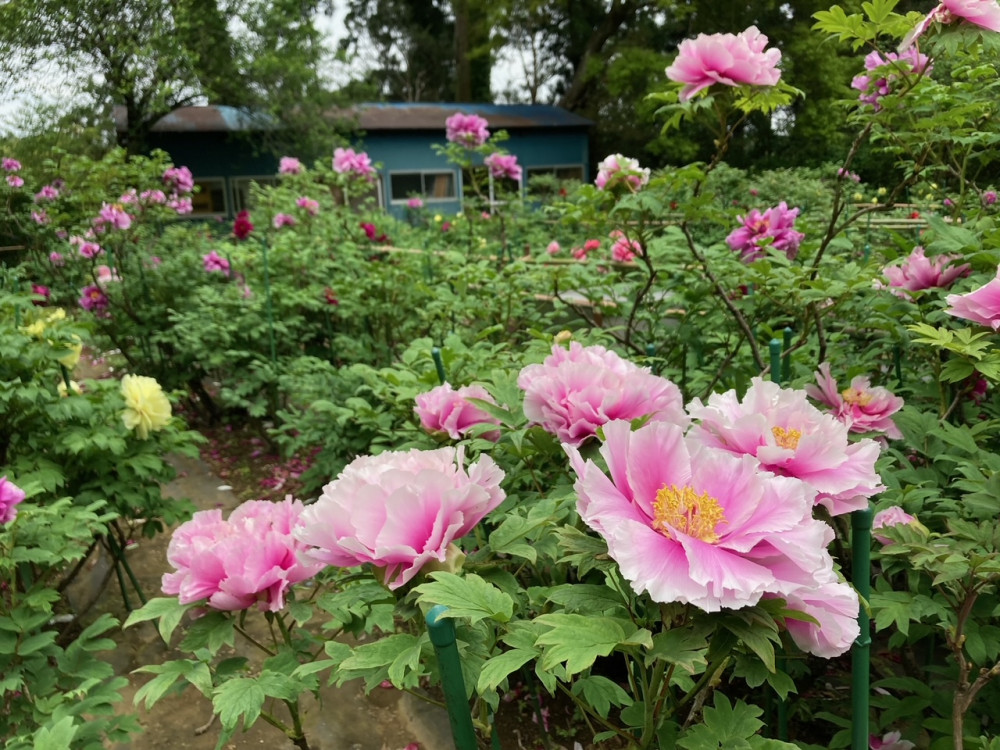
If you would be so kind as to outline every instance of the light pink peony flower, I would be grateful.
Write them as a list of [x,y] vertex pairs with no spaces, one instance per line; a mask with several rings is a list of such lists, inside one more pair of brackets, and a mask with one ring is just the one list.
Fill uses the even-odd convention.
[[274,216],[272,223],[275,230],[286,226],[291,227],[295,226],[298,223],[294,216],[286,213],[279,213]]
[[8,172],[15,172],[20,170],[22,166],[18,160],[8,157],[4,157],[0,163],[0,168]]
[[910,48],[898,53],[889,53],[884,57],[876,50],[866,56],[864,61],[866,72],[878,71],[877,75],[859,75],[853,78],[851,87],[861,92],[858,97],[860,102],[873,105],[877,111],[881,107],[880,98],[891,93],[893,85],[901,75],[919,75],[929,73],[932,68],[928,56],[918,52],[915,48]]
[[[456,390],[446,383],[416,397],[415,412],[420,419],[422,427],[431,432],[445,432],[454,440],[462,438],[475,424],[500,424],[499,420],[493,417],[474,404],[469,402],[467,398],[475,398],[495,404],[495,400],[484,387],[477,385],[464,386]],[[481,435],[488,439],[495,440],[499,439],[499,433],[494,431]]]
[[26,498],[26,493],[4,476],[0,478],[0,524],[6,524],[14,521],[17,515],[17,506]]
[[483,145],[490,136],[488,128],[488,122],[483,118],[473,114],[469,115],[461,113],[456,113],[446,119],[446,137],[449,142],[453,142],[469,148]]
[[598,172],[594,185],[600,190],[609,190],[623,186],[634,192],[642,188],[648,183],[650,175],[650,169],[640,167],[638,160],[618,154],[613,154],[606,157],[598,166]]
[[101,265],[96,267],[96,281],[98,286],[103,290],[109,283],[116,282],[120,282],[121,278],[118,274],[117,269],[105,265]]
[[35,202],[38,202],[57,199],[60,194],[58,189],[52,185],[44,185],[41,189],[34,197]]
[[51,263],[55,266],[60,267],[65,265],[65,260],[64,256],[60,253],[56,251],[52,251],[49,255],[49,259]]
[[357,458],[332,482],[324,487],[320,498],[302,514],[302,526],[294,532],[297,539],[310,547],[304,554],[306,558],[330,565],[351,567],[369,563],[384,570],[384,579],[389,589],[397,589],[413,579],[427,562],[447,560],[449,544],[470,532],[479,521],[503,501],[505,494],[499,485],[505,474],[489,456],[483,455],[465,470],[464,450],[449,447],[431,451],[390,452]]
[[279,174],[297,175],[301,173],[303,166],[298,158],[287,156],[280,157],[279,166]]
[[408,198],[407,204],[407,208],[415,210],[421,209],[425,206],[423,200],[419,197],[415,197]]
[[817,586],[796,588],[783,595],[789,609],[800,611],[817,619],[817,624],[789,618],[785,620],[785,625],[794,642],[804,651],[823,658],[833,658],[848,652],[861,631],[857,620],[860,609],[859,597],[853,587],[837,578],[831,569],[828,581]]
[[78,251],[81,256],[85,258],[91,259],[104,252],[102,247],[98,243],[81,239],[78,245]]
[[[913,516],[907,513],[899,506],[891,506],[880,511],[875,514],[872,523],[872,528],[873,532],[883,528],[899,525],[909,525],[926,532],[926,528]],[[891,545],[893,541],[881,534],[873,533],[874,538],[884,546]]]
[[93,223],[96,230],[101,231],[105,230],[105,225],[109,225],[114,228],[124,230],[129,228],[132,222],[132,218],[124,209],[123,204],[113,204],[103,203],[100,211],[98,217],[94,219]]
[[838,392],[836,380],[831,376],[829,363],[823,362],[815,376],[819,386],[807,385],[805,389],[808,395],[814,399],[830,406],[833,410],[833,415],[853,432],[863,433],[872,431],[883,432],[890,438],[897,439],[903,437],[890,416],[904,406],[904,400],[882,387],[872,387],[868,378],[863,376],[857,376],[852,379],[850,387]]
[[228,260],[220,255],[214,250],[203,256],[204,271],[209,272],[221,272],[228,277],[230,271],[230,264]]
[[261,610],[278,611],[283,608],[285,595],[292,585],[311,577],[321,570],[323,565],[300,556],[306,547],[292,535],[302,524],[303,504],[289,497],[278,503],[261,500],[244,502],[224,521],[220,510],[200,511],[174,532],[168,545],[167,558],[177,572],[164,574],[161,587],[165,594],[177,595],[181,605],[206,600],[209,607],[226,611],[245,610],[257,603]]
[[547,254],[551,255],[555,255],[559,253],[561,249],[560,244],[556,241],[551,241],[546,248]]
[[24,184],[24,180],[20,177],[14,174],[8,174],[5,179],[8,185],[12,188],[21,188]]
[[296,202],[296,205],[300,208],[304,209],[307,213],[313,216],[317,215],[319,211],[319,203],[314,199],[305,196],[301,196]]
[[954,294],[946,296],[946,302],[951,306],[944,311],[954,316],[968,320],[989,327],[995,331],[1000,330],[1000,266],[998,266],[996,277],[986,284],[966,294]]
[[907,49],[915,42],[935,23],[947,25],[957,21],[965,21],[972,24],[995,32],[1000,31],[1000,7],[995,0],[942,0],[939,5],[930,11],[920,22],[901,42],[900,49]]
[[674,383],[628,361],[599,345],[585,347],[574,341],[568,350],[556,344],[542,364],[527,365],[518,376],[518,386],[525,391],[524,410],[528,419],[554,434],[564,443],[577,447],[596,433],[597,429],[613,419],[631,420],[649,415],[652,421],[669,422],[686,427],[690,420],[684,412],[681,392]]
[[676,60],[666,69],[666,76],[671,80],[685,84],[680,94],[680,101],[686,101],[702,90],[716,83],[732,86],[746,85],[759,86],[774,86],[780,81],[780,72],[777,66],[781,59],[781,51],[774,48],[765,50],[768,40],[754,25],[739,34],[700,34],[693,40],[689,39],[681,42]]
[[612,259],[619,262],[632,262],[637,256],[641,256],[643,253],[642,245],[636,240],[630,240],[624,233],[619,230],[613,230],[609,235],[613,242],[611,250]]
[[779,205],[768,209],[762,215],[757,209],[753,209],[744,217],[740,215],[736,218],[744,224],[735,230],[725,239],[732,250],[740,252],[742,262],[749,263],[765,255],[765,246],[785,253],[790,260],[796,257],[804,234],[794,230],[795,221],[799,213],[799,207],[789,209],[783,200]]
[[599,448],[610,472],[610,478],[591,460],[584,462],[577,449],[564,444],[577,477],[578,510],[582,519],[608,542],[609,553],[637,593],[648,592],[653,601],[690,603],[706,611],[751,606],[766,593],[784,594],[794,588],[821,581],[832,572],[833,562],[825,547],[830,527],[812,518],[813,492],[804,482],[764,472],[751,456],[736,456],[687,440],[678,425],[650,422],[632,433],[630,423],[618,420],[604,425],[605,443]]
[[168,168],[162,175],[163,182],[172,190],[179,193],[190,193],[194,187],[194,181],[191,171],[185,166]]
[[522,169],[517,163],[517,157],[514,155],[507,155],[496,152],[485,157],[484,163],[490,170],[491,175],[496,179],[501,179],[505,178],[520,181],[522,174]]
[[367,153],[363,152],[356,152],[352,149],[336,148],[333,159],[333,168],[337,173],[354,175],[370,181],[374,180],[375,170]]
[[894,731],[885,734],[880,738],[876,735],[869,736],[869,744],[870,750],[913,750],[916,746],[912,741],[902,740],[900,731]]
[[833,516],[867,507],[868,499],[884,489],[874,466],[882,450],[876,441],[868,439],[853,443],[848,440],[848,427],[830,415],[820,411],[809,403],[804,391],[784,388],[756,376],[742,401],[738,399],[735,391],[710,395],[707,406],[695,398],[688,406],[689,415],[701,422],[691,428],[689,435],[694,441],[733,453],[754,456],[765,469],[778,475],[797,478],[807,483],[817,492],[816,503],[827,508]]
[[32,210],[30,214],[35,223],[41,225],[46,225],[50,223],[50,219],[45,210]]
[[958,278],[969,274],[971,268],[968,264],[952,265],[953,261],[958,260],[957,256],[943,254],[936,256],[932,260],[927,258],[923,247],[917,246],[903,261],[900,265],[884,267],[882,272],[888,283],[888,287],[876,281],[876,288],[887,288],[895,295],[904,299],[910,299],[909,291],[918,291],[930,288],[947,288]]

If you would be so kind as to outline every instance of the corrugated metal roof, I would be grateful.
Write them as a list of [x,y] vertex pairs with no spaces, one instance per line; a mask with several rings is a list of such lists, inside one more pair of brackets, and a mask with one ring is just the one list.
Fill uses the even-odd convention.
[[[164,116],[153,125],[152,132],[232,132],[254,130],[265,130],[274,128],[276,124],[273,118],[265,113],[256,113],[234,107],[223,105],[181,107]],[[113,113],[116,129],[120,132],[125,130],[127,120],[125,107],[115,105]]]

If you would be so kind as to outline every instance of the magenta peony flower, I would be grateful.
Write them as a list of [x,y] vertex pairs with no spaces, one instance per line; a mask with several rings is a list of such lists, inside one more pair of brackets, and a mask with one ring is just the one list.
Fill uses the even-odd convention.
[[32,283],[31,288],[32,294],[41,297],[41,300],[33,300],[33,304],[37,306],[44,306],[49,300],[51,296],[51,292],[50,288],[44,285]]
[[[487,423],[492,424],[500,424],[499,420],[493,417],[466,399],[475,398],[495,404],[496,402],[486,389],[478,385],[464,386],[455,391],[450,384],[446,383],[416,397],[416,405],[414,410],[421,422],[422,427],[431,432],[445,432],[454,440],[462,438],[474,425]],[[499,432],[492,431],[481,435],[486,438],[495,441],[499,439]]]
[[428,562],[446,560],[450,544],[470,532],[479,521],[503,501],[505,494],[499,485],[505,474],[489,456],[483,455],[465,470],[463,449],[447,447],[431,451],[390,452],[357,458],[332,482],[324,487],[320,498],[302,514],[302,524],[295,532],[296,539],[311,548],[304,553],[305,558],[336,566],[351,567],[369,563],[384,570],[384,580],[389,589],[397,589],[413,579]]
[[275,229],[279,229],[286,226],[291,227],[295,226],[298,223],[294,216],[286,213],[279,213],[274,216],[272,224]]
[[891,93],[893,84],[902,75],[919,75],[929,73],[932,68],[928,56],[918,52],[915,48],[909,48],[899,53],[889,53],[884,57],[876,50],[866,56],[864,61],[866,72],[879,71],[877,75],[872,76],[863,74],[857,76],[852,80],[851,87],[861,92],[859,96],[859,102],[873,105],[877,111],[881,107],[880,98]]
[[54,200],[58,198],[60,194],[58,189],[52,185],[44,185],[41,189],[34,197],[35,202],[39,202],[49,200]]
[[150,189],[142,192],[139,197],[140,201],[145,204],[154,205],[164,205],[168,199],[162,190],[156,189]]
[[244,610],[257,603],[261,610],[278,611],[284,607],[284,597],[291,586],[315,575],[324,566],[300,556],[306,547],[293,536],[302,523],[303,504],[289,496],[281,503],[259,500],[242,503],[225,521],[220,510],[199,511],[174,532],[168,545],[167,558],[177,572],[162,575],[162,590],[169,595],[177,595],[181,605],[206,600],[209,607],[227,611]]
[[20,177],[13,174],[8,174],[5,179],[8,185],[12,188],[21,188],[24,184],[24,180]]
[[646,368],[641,368],[599,345],[585,347],[577,342],[571,342],[569,350],[554,344],[551,355],[541,364],[528,365],[519,373],[518,386],[525,391],[524,410],[527,418],[555,435],[564,443],[577,447],[596,434],[597,429],[613,419],[633,420],[648,415],[652,421],[666,421],[686,427],[689,421],[684,411],[680,390],[671,381],[653,374]]
[[650,422],[632,433],[629,422],[618,420],[604,425],[605,443],[599,448],[610,473],[609,477],[591,460],[584,462],[577,449],[564,444],[578,478],[576,485],[580,517],[607,541],[609,553],[637,593],[648,592],[653,601],[690,603],[706,611],[754,605],[766,593],[780,594],[832,574],[833,564],[825,545],[830,527],[812,519],[813,492],[804,482],[764,472],[752,457],[732,455],[685,439],[681,426]]
[[892,414],[902,408],[904,401],[883,387],[871,387],[868,377],[858,376],[853,378],[850,387],[838,392],[836,380],[832,378],[829,363],[823,362],[815,376],[819,386],[807,385],[805,389],[808,395],[814,399],[830,406],[833,410],[833,415],[853,432],[863,433],[871,431],[884,432],[888,438],[898,439],[903,436],[891,418]]
[[90,241],[82,240],[82,238],[76,238],[81,240],[78,245],[78,251],[81,256],[85,258],[91,259],[104,252],[102,247],[98,243]]
[[352,149],[337,148],[334,153],[333,166],[334,171],[343,174],[350,174],[373,181],[375,172],[369,157],[365,152],[356,152]]
[[885,734],[880,738],[876,735],[869,736],[869,744],[870,750],[913,750],[916,746],[912,741],[902,740],[900,731],[894,731]]
[[641,244],[636,240],[630,240],[624,233],[619,230],[613,230],[609,236],[614,241],[611,249],[612,259],[619,262],[632,262],[636,257],[643,255],[643,249]]
[[79,305],[84,309],[95,314],[100,315],[104,314],[109,306],[109,300],[99,285],[90,285],[81,290],[81,296],[78,301]]
[[407,202],[407,208],[415,210],[422,209],[424,206],[424,201],[419,197],[410,197]]
[[729,86],[749,85],[756,86],[775,86],[781,78],[777,66],[781,59],[781,51],[774,48],[765,50],[768,40],[754,25],[739,34],[700,34],[693,40],[689,39],[681,42],[676,60],[666,69],[666,76],[671,80],[685,84],[680,94],[680,101],[687,101],[699,92],[715,83],[720,83]]
[[691,428],[688,435],[694,441],[738,455],[745,454],[755,457],[763,468],[780,476],[793,477],[808,483],[816,492],[816,504],[825,506],[833,516],[867,507],[868,499],[884,489],[874,466],[882,450],[876,441],[868,439],[849,443],[847,426],[811,405],[804,391],[784,388],[756,376],[741,402],[734,391],[710,395],[707,406],[695,398],[688,406],[689,415],[700,422]]
[[904,299],[910,299],[909,291],[917,291],[932,288],[947,288],[958,278],[970,274],[971,267],[967,264],[949,265],[959,257],[945,254],[939,255],[932,260],[926,258],[924,248],[918,245],[899,266],[886,266],[882,272],[888,283],[888,287],[876,280],[876,288],[887,288],[895,295]]
[[500,179],[507,178],[520,181],[522,174],[522,169],[517,163],[517,157],[514,155],[506,155],[498,152],[489,155],[484,159],[484,163],[490,170],[491,175],[496,179]]
[[626,157],[620,154],[613,154],[606,157],[598,166],[598,172],[594,185],[600,190],[610,190],[623,186],[634,192],[642,188],[649,182],[650,170],[639,166],[638,160]]
[[132,218],[124,209],[123,204],[113,204],[103,203],[98,216],[93,222],[94,226],[97,231],[103,231],[106,225],[123,230],[127,229],[131,226]]
[[453,142],[469,148],[483,145],[490,136],[488,128],[488,122],[483,118],[473,114],[469,115],[461,113],[456,113],[446,119],[446,137],[449,142]]
[[296,175],[302,172],[303,166],[298,158],[287,156],[280,157],[279,166],[279,174]]
[[238,212],[233,225],[233,235],[239,240],[246,240],[255,227],[251,222],[249,212],[245,210]]
[[26,497],[26,493],[4,476],[0,478],[0,524],[6,524],[11,522],[17,517],[17,505],[21,503]]
[[220,255],[214,250],[203,256],[204,270],[207,272],[221,272],[228,277],[230,271],[230,264],[228,260]]
[[979,288],[965,294],[954,294],[946,296],[946,302],[951,306],[944,311],[954,316],[987,326],[996,332],[1000,327],[1000,266],[998,266],[997,275],[994,279]]
[[300,208],[304,209],[307,213],[313,216],[317,215],[319,211],[319,203],[314,199],[303,196],[296,201],[296,205]]
[[998,196],[996,190],[988,190],[982,193],[982,201],[984,205],[989,206],[994,205],[997,201]]
[[783,200],[779,205],[768,209],[762,214],[756,209],[750,210],[746,217],[738,216],[743,225],[732,232],[725,240],[731,249],[741,253],[741,260],[745,263],[749,263],[765,255],[765,247],[770,247],[782,252],[791,260],[797,256],[800,243],[804,237],[803,233],[794,230],[795,220],[799,213],[799,208],[789,209]]
[[18,160],[9,157],[5,157],[0,162],[0,166],[4,171],[11,172],[15,172],[20,170],[22,166]]
[[188,196],[184,197],[180,197],[175,194],[171,194],[170,198],[167,201],[166,206],[175,210],[177,214],[182,215],[193,213],[193,203],[192,198]]
[[185,166],[168,168],[162,175],[163,182],[172,190],[179,193],[190,193],[194,187],[194,181],[191,171]]

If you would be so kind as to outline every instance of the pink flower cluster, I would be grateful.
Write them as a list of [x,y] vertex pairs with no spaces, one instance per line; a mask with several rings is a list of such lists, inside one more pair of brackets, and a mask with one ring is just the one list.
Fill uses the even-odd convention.
[[662,421],[685,426],[689,420],[684,411],[681,393],[675,384],[640,367],[599,345],[585,346],[572,341],[568,350],[558,345],[553,346],[552,353],[540,364],[527,365],[519,374],[518,385],[524,392],[524,412],[528,419],[558,437],[561,442],[576,447],[597,434],[597,430],[612,420],[621,419],[630,420],[648,416],[654,422]]
[[446,139],[450,142],[457,143],[467,148],[482,146],[490,137],[487,120],[474,114],[467,115],[462,113],[456,113],[446,119]]
[[833,416],[847,426],[850,431],[860,433],[873,432],[883,432],[888,438],[900,439],[902,435],[890,416],[900,410],[905,402],[883,387],[872,387],[869,378],[862,376],[857,376],[853,378],[849,387],[839,391],[836,380],[831,375],[829,362],[820,364],[816,377],[818,385],[808,385],[805,390],[810,397],[833,408]]
[[449,447],[431,451],[386,452],[376,456],[362,456],[348,465],[334,481],[324,487],[320,498],[303,512],[301,525],[293,532],[298,541],[307,546],[303,559],[344,567],[371,564],[382,570],[385,583],[391,589],[397,589],[412,580],[427,563],[445,563],[453,542],[470,532],[479,521],[503,501],[505,494],[499,485],[505,474],[489,456],[483,455],[466,469],[463,450]]
[[44,185],[41,189],[34,197],[35,202],[39,202],[57,199],[60,194],[59,189],[52,185]]
[[860,74],[852,80],[851,87],[861,92],[859,96],[859,102],[873,105],[877,111],[881,106],[880,102],[881,98],[891,93],[893,85],[901,75],[921,75],[931,72],[930,58],[913,48],[909,48],[900,53],[889,53],[884,57],[876,50],[866,56],[864,62],[866,71],[874,75]]
[[599,163],[595,186],[600,190],[611,190],[623,186],[634,192],[642,188],[648,183],[650,175],[650,169],[640,167],[638,160],[618,154],[611,154]]
[[583,247],[576,247],[572,248],[571,253],[574,258],[580,261],[586,261],[590,254],[600,249],[601,244],[600,240],[594,239],[589,239],[584,242]]
[[287,156],[280,157],[279,166],[279,174],[292,175],[297,175],[302,172],[303,166],[298,158]]
[[230,271],[230,262],[225,258],[221,256],[214,250],[203,256],[204,270],[207,272],[221,272],[228,277]]
[[990,328],[994,331],[1000,330],[1000,266],[998,266],[996,277],[983,286],[965,294],[954,294],[946,296],[946,301],[949,305],[945,312],[954,316],[971,321]]
[[[455,440],[463,438],[473,426],[481,424],[500,424],[499,420],[493,417],[476,405],[468,401],[469,397],[495,404],[493,397],[484,387],[477,385],[464,386],[454,390],[450,384],[446,383],[416,397],[415,413],[419,417],[422,427],[430,432],[445,433]],[[499,432],[492,431],[481,435],[488,439],[495,440],[499,439]]]
[[636,240],[630,240],[621,230],[613,230],[609,236],[613,241],[611,252],[613,260],[619,262],[631,262],[638,256],[643,256],[643,249],[641,244]]
[[194,187],[194,180],[191,171],[185,166],[167,168],[162,176],[162,181],[173,191],[177,193],[190,193]]
[[338,173],[351,175],[371,181],[375,179],[375,170],[367,153],[363,152],[356,152],[352,149],[339,148],[335,149],[333,160],[333,170]]
[[305,546],[293,535],[302,528],[303,504],[289,497],[280,503],[260,500],[243,503],[225,521],[220,510],[200,511],[175,531],[168,545],[167,558],[177,572],[163,574],[162,589],[167,595],[177,595],[181,605],[207,600],[208,607],[226,611],[245,610],[257,603],[261,610],[278,611],[284,607],[285,597],[292,585],[310,578],[324,566],[301,556]]
[[522,169],[517,163],[517,157],[514,155],[508,155],[497,152],[485,157],[484,162],[487,167],[489,167],[491,175],[496,179],[502,179],[506,178],[519,181],[522,176]]
[[745,217],[737,217],[743,224],[732,232],[725,240],[732,250],[740,252],[743,263],[750,263],[765,255],[765,248],[769,247],[785,253],[790,260],[795,258],[804,235],[794,229],[796,219],[799,213],[799,208],[789,209],[783,200],[778,206],[767,209],[763,214],[756,209],[751,209]]
[[777,48],[765,49],[769,39],[753,25],[739,34],[700,34],[693,40],[689,39],[681,42],[676,60],[666,69],[666,76],[671,80],[684,84],[680,94],[680,100],[685,102],[704,89],[716,83],[731,86],[747,85],[756,86],[775,86],[780,80],[779,64],[782,54]]
[[123,205],[119,203],[113,204],[103,203],[98,216],[93,220],[94,230],[100,232],[104,231],[109,227],[116,229],[125,230],[131,227],[133,217],[126,212]]
[[934,288],[947,288],[958,278],[969,275],[971,268],[969,264],[953,265],[953,261],[957,260],[957,256],[942,254],[930,259],[926,258],[924,247],[918,246],[903,261],[900,265],[884,267],[882,273],[888,282],[888,286],[876,281],[876,288],[887,288],[895,295],[904,299],[911,299],[910,292]]
[[13,522],[17,515],[17,506],[26,498],[26,493],[20,488],[4,476],[0,478],[0,524],[7,524]]
[[304,209],[309,214],[313,216],[317,215],[319,211],[319,203],[314,199],[305,196],[301,196],[296,202],[297,207]]
[[273,217],[272,224],[275,229],[279,229],[283,227],[294,227],[297,223],[296,218],[290,214],[284,213],[278,213]]

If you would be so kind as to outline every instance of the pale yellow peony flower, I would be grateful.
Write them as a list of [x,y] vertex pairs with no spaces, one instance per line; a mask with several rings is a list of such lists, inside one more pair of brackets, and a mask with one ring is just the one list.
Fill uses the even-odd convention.
[[82,345],[79,341],[79,337],[73,335],[75,343],[69,344],[67,348],[67,353],[57,361],[68,370],[73,370],[79,361],[82,353]]
[[75,395],[81,395],[82,391],[78,383],[71,380],[69,383],[69,389],[64,381],[60,381],[57,386],[57,391],[60,397],[67,397],[71,393]]
[[66,315],[65,311],[61,308],[56,308],[45,316],[22,328],[23,332],[34,337],[41,337],[48,325],[55,322],[65,319]]
[[127,406],[121,416],[127,429],[134,430],[140,439],[146,439],[150,433],[162,429],[171,419],[171,405],[159,384],[153,378],[135,375],[125,375],[121,382],[121,390]]

